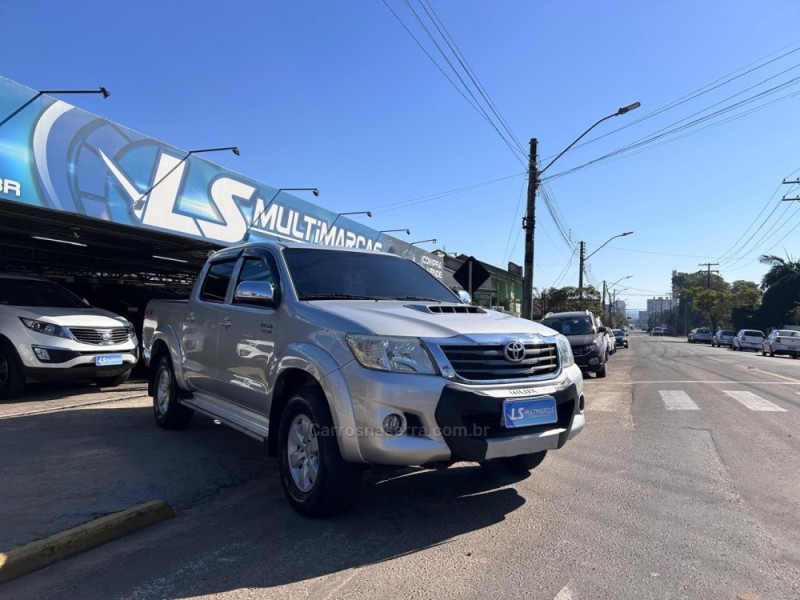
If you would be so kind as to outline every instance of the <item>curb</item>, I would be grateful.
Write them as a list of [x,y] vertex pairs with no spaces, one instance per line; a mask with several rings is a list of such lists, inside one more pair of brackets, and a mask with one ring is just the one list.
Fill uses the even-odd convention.
[[34,541],[5,552],[0,552],[0,583],[4,583],[68,557],[98,546],[175,515],[171,507],[163,500],[153,500],[119,512],[107,515],[43,539]]

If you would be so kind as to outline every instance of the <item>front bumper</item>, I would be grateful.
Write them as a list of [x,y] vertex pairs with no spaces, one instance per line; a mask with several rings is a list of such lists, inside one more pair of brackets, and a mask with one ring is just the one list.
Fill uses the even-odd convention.
[[593,372],[598,371],[604,366],[604,358],[598,352],[592,352],[580,355],[575,355],[574,358],[576,364],[582,371]]
[[[339,443],[347,459],[382,465],[409,466],[462,460],[479,461],[498,457],[528,454],[561,447],[572,437],[578,434],[585,425],[583,389],[583,379],[580,369],[573,365],[552,379],[497,385],[465,385],[435,376],[417,376],[369,371],[352,362],[342,370],[352,404],[356,427],[354,432],[342,431],[339,436],[357,435],[358,454],[346,451],[346,444]],[[515,429],[505,429],[502,425],[502,405],[505,398],[533,398],[539,396],[552,396],[556,398],[558,422],[553,424]],[[383,420],[392,413],[402,416],[405,427],[399,435],[389,435],[382,430]]]
[[[22,362],[26,378],[42,381],[47,380],[77,380],[100,377],[113,377],[133,368],[139,359],[139,352],[135,339],[123,344],[98,347],[65,340],[50,338],[52,339],[38,340],[32,344],[23,344],[17,347],[18,353]],[[118,354],[121,364],[98,364],[98,358]]]
[[[445,387],[435,413],[437,423],[455,460],[480,461],[493,458],[514,456],[562,447],[570,437],[584,427],[585,419],[581,411],[583,400],[578,393],[577,387],[573,384],[552,394],[556,399],[558,421],[554,424],[508,429],[502,425],[502,412],[503,398],[488,397],[451,386]],[[572,432],[574,424],[577,431]]]

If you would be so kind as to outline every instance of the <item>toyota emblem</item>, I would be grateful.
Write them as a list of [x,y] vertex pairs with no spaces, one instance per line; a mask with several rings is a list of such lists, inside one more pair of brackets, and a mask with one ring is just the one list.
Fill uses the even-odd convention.
[[505,345],[504,351],[506,359],[511,362],[520,362],[524,359],[526,352],[524,344],[520,340],[515,340]]

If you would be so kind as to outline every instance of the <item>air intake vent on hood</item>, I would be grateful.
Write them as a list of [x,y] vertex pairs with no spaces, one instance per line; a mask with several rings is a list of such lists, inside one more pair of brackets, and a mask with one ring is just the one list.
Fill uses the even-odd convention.
[[427,306],[427,310],[432,313],[447,314],[485,314],[485,311],[481,307],[469,305],[463,305],[455,304],[453,305],[431,305]]

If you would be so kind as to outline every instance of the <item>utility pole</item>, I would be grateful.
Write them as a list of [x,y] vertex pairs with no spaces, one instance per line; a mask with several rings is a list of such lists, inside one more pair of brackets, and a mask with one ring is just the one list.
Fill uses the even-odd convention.
[[522,221],[522,226],[525,232],[525,255],[523,279],[522,318],[533,320],[533,314],[534,237],[535,231],[535,205],[539,174],[537,166],[537,139],[533,137],[530,142],[527,203],[526,214]]
[[[602,297],[601,307],[603,312],[605,312],[605,303],[607,287],[606,284],[606,280],[603,280]],[[609,289],[609,300],[611,296]]]
[[583,281],[585,266],[585,241],[580,241],[579,246],[579,283],[578,287],[579,291],[579,297],[582,298],[583,286]]
[[[792,180],[787,180],[783,179],[782,184],[793,185],[800,184],[800,179]],[[785,195],[782,199],[782,201],[800,201],[800,196],[792,198],[787,198]]]
[[641,106],[639,102],[619,108],[616,112],[599,119],[558,154],[546,165],[542,169],[538,169],[537,138],[530,139],[527,206],[526,214],[522,220],[522,227],[525,232],[525,251],[523,289],[522,317],[532,321],[534,254],[535,214],[536,193],[541,176],[562,156],[574,146],[595,127],[606,120],[629,112]]
[[700,263],[699,266],[706,266],[707,268],[707,289],[710,289],[710,282],[711,272],[719,274],[718,270],[711,271],[711,266],[717,266],[720,264],[718,263]]

